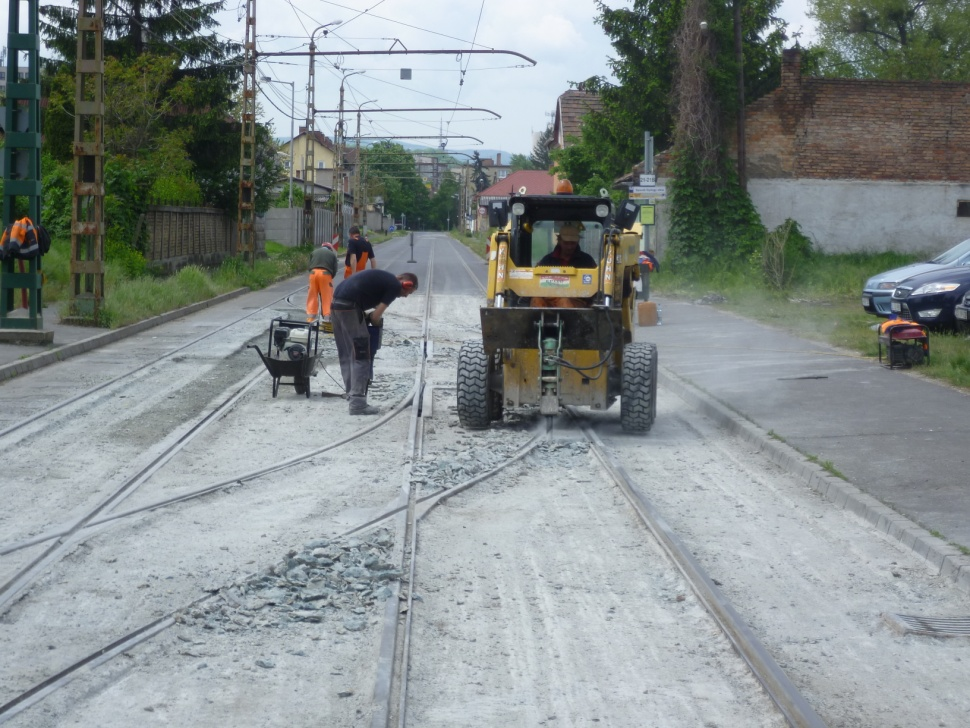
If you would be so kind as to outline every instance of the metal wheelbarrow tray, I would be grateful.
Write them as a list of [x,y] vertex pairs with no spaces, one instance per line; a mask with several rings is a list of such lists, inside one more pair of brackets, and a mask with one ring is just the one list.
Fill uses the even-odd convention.
[[[314,376],[319,356],[319,323],[310,323],[278,317],[272,320],[269,331],[268,351],[265,355],[256,344],[250,344],[249,348],[255,349],[272,377],[272,397],[276,398],[281,384],[294,387],[296,394],[304,394],[306,398],[310,398],[310,377]],[[293,331],[301,334],[294,338]]]

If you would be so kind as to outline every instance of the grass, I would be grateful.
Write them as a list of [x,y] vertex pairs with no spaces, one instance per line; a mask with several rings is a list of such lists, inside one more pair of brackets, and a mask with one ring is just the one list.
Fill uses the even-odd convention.
[[[104,328],[117,328],[241,288],[261,289],[274,282],[306,271],[309,253],[305,248],[289,248],[273,242],[266,242],[267,257],[258,259],[253,266],[239,258],[226,259],[218,268],[190,265],[171,276],[146,275],[135,277],[127,276],[120,265],[105,263],[105,297],[98,321],[91,323]],[[43,260],[44,283],[43,288],[45,304],[57,307],[63,317],[69,314],[69,272],[70,244],[56,241]]]
[[[834,255],[815,254],[810,268],[797,277],[797,282],[786,290],[776,291],[765,285],[757,271],[694,270],[688,275],[670,273],[662,269],[651,277],[651,294],[663,298],[696,300],[706,296],[719,302],[712,305],[779,328],[803,338],[828,344],[874,360],[878,355],[877,327],[884,319],[866,313],[861,306],[861,292],[867,278],[877,273],[920,260],[922,256],[893,253],[866,254],[855,253]],[[970,389],[970,342],[965,335],[930,332],[930,362],[911,370],[962,389]]]
[[[266,241],[266,257],[256,259],[254,266],[240,258],[229,258],[216,268],[189,265],[170,276],[148,275],[129,277],[120,265],[107,262],[105,269],[105,297],[98,321],[91,324],[105,328],[118,328],[241,288],[260,289],[278,281],[306,272],[310,251],[304,247],[287,247],[272,241]],[[54,241],[50,251],[43,259],[44,284],[43,291],[45,304],[57,307],[62,316],[67,316],[70,297],[70,241]],[[378,244],[403,233],[370,233],[369,238],[373,244]],[[337,257],[342,260],[342,250]]]

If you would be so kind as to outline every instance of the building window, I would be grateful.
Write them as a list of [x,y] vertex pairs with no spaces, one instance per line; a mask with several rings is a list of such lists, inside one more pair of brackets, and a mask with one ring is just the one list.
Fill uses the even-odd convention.
[[508,170],[498,170],[497,174],[497,178],[500,180],[504,180],[508,175]]
[[325,169],[325,162],[323,161],[319,161],[317,164],[317,169]]
[[957,217],[970,217],[970,200],[958,200],[957,207]]

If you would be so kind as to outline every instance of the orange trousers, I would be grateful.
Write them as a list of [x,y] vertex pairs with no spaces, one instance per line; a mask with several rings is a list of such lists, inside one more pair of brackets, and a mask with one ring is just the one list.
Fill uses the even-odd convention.
[[353,273],[362,271],[366,269],[369,257],[368,253],[364,252],[357,261],[355,270],[351,270],[350,265],[345,265],[344,274],[344,279],[350,278]]
[[307,317],[315,317],[320,310],[318,300],[322,303],[322,316],[329,316],[331,312],[331,306],[333,294],[332,276],[324,269],[317,268],[311,271],[309,277],[309,291],[306,306]]

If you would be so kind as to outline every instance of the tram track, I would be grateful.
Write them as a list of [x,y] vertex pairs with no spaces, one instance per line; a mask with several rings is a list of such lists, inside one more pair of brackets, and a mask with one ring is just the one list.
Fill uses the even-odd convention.
[[[236,488],[241,460],[224,476],[199,478],[210,485],[189,487],[187,474],[159,472],[172,506],[148,518],[149,502],[119,513],[111,534],[92,527],[86,542],[67,558],[79,575],[55,574],[38,583],[38,604],[50,610],[43,625],[29,599],[17,603],[0,623],[0,638],[23,675],[0,674],[0,723],[46,727],[65,722],[114,728],[146,716],[177,724],[266,724],[269,720],[349,726],[532,725],[554,718],[561,725],[755,725],[845,725],[919,724],[918,715],[938,715],[916,691],[885,694],[864,676],[879,650],[918,666],[946,686],[961,682],[960,648],[942,649],[939,668],[923,660],[932,647],[895,644],[862,617],[866,602],[841,602],[867,588],[874,607],[933,592],[942,610],[943,596],[904,556],[893,552],[895,592],[875,597],[881,576],[866,565],[885,562],[881,544],[848,545],[850,524],[696,413],[662,389],[658,421],[648,438],[621,434],[614,412],[563,415],[552,423],[528,411],[510,414],[488,431],[463,431],[454,410],[453,360],[476,306],[457,298],[428,296],[391,309],[402,332],[380,365],[382,417],[357,437],[325,401],[250,395],[187,447],[189,461],[225,448],[266,464],[250,470],[254,487]],[[393,533],[393,562],[402,575],[389,598],[361,608],[364,629],[347,631],[348,609],[320,608],[318,622],[293,622],[286,616],[307,606],[269,603],[253,611],[253,584],[274,573],[268,566],[322,537],[333,545],[368,542],[383,529]],[[672,534],[703,575],[686,577],[661,544]],[[48,635],[51,653],[15,644],[13,631]],[[842,558],[851,577],[827,580],[822,569]],[[739,624],[725,627],[709,600],[734,610]],[[830,635],[817,639],[820,622],[845,630],[845,647]],[[56,586],[80,594],[60,615]],[[94,658],[126,637],[120,658]],[[148,639],[137,638],[151,624],[166,625]],[[749,630],[765,653],[744,644]],[[306,446],[323,431],[329,445]],[[389,411],[387,394],[403,392]],[[259,421],[270,404],[272,422]],[[134,555],[145,563],[125,568]],[[163,545],[183,538],[180,549]]]

